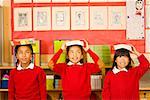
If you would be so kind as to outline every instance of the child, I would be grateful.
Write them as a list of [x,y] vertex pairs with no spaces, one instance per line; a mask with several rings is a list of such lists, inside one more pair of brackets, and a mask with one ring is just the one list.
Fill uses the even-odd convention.
[[[96,54],[89,49],[88,44],[85,40],[84,44],[83,46],[83,41],[79,41],[77,40],[75,41],[70,41],[63,44],[61,48],[53,57],[49,62],[48,65],[50,68],[52,70],[57,73],[61,75],[62,81],[62,85],[63,91],[62,89],[64,100],[89,100],[91,92],[90,79],[90,75],[94,73],[99,72],[101,67],[105,65],[103,63]],[[66,63],[56,63],[61,54],[66,48],[67,56]],[[84,51],[85,51],[90,54],[90,55],[94,61],[94,63],[88,63],[84,61]]]
[[36,66],[31,62],[33,54],[33,50],[31,44],[26,44],[28,45],[17,45],[15,48],[15,55],[17,59],[17,62],[16,67],[18,67],[14,69],[10,72],[9,85],[9,100],[46,100],[46,75],[44,71],[39,67]]
[[[119,48],[115,51],[113,64],[112,69],[107,74],[105,78],[104,83],[102,94],[102,99],[105,100],[139,100],[139,81],[140,79],[148,69],[149,67],[149,63],[148,61],[143,54],[141,54],[132,46],[130,46],[130,50],[128,47],[124,46],[125,47]],[[132,60],[130,56],[130,52],[136,55],[138,58],[140,64],[136,67],[132,68],[131,63]]]

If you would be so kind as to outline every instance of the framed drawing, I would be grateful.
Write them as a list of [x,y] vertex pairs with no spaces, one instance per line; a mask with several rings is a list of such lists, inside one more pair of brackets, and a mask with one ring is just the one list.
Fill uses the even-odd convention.
[[34,17],[33,21],[34,25],[33,23],[34,29],[34,30],[38,31],[45,30],[50,30],[51,28],[51,14],[50,16],[51,8],[49,7],[34,7],[33,10],[33,19]]
[[105,6],[100,6],[102,7],[98,6],[90,6],[90,30],[106,30],[107,28],[107,7]]
[[14,13],[13,17],[14,25],[14,31],[32,31],[32,9],[30,8],[14,8]]
[[15,4],[16,3],[32,3],[32,0],[13,0]]
[[150,30],[146,30],[146,34],[145,45],[145,52],[149,52],[150,54]]
[[146,28],[150,29],[150,5],[146,5]]
[[126,28],[126,7],[124,6],[109,6],[108,9],[108,21],[109,19],[108,25],[108,29],[115,30],[115,29],[120,30],[125,30]]
[[52,0],[52,2],[60,2],[58,3],[63,2],[70,2],[70,0]]
[[131,0],[127,0],[126,5],[127,15],[127,20],[126,18],[127,22],[126,38],[129,40],[143,40],[145,38],[144,29],[144,25],[145,27],[144,22],[144,17],[145,19],[144,11],[144,7],[145,9],[144,4],[144,0],[142,0],[142,2],[139,0],[133,0],[131,3]]
[[146,0],[146,3],[147,5],[150,4],[150,0]]
[[71,0],[71,2],[88,2],[90,0]]
[[52,30],[70,30],[70,7],[52,7]]
[[51,2],[51,0],[33,0],[34,3],[47,3]]
[[86,6],[73,6],[75,7],[71,7],[71,29],[74,30],[88,30],[89,28],[89,18],[88,7]]
[[88,0],[91,2],[107,2],[107,0]]

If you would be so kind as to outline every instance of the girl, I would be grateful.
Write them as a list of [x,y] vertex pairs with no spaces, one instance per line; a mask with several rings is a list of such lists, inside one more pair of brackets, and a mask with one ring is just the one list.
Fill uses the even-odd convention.
[[102,99],[105,100],[139,100],[139,81],[140,79],[143,75],[148,69],[149,67],[149,63],[148,61],[143,54],[140,54],[134,47],[130,47],[133,49],[131,49],[133,54],[137,55],[138,59],[140,64],[136,67],[132,68],[131,63],[130,51],[126,49],[122,48],[116,50],[114,55],[114,59],[113,63],[112,70],[108,72],[105,78],[104,83],[102,94]]
[[[88,44],[85,40],[84,44],[86,45],[82,45],[83,43],[83,41],[70,41],[68,42],[63,44],[61,48],[53,57],[49,62],[48,65],[50,68],[52,70],[57,73],[61,75],[62,81],[62,85],[63,91],[62,89],[64,100],[89,100],[91,92],[90,79],[90,75],[94,73],[99,72],[101,67],[105,65],[103,63],[96,54],[89,49]],[[56,63],[61,54],[66,48],[67,56],[66,63]],[[94,63],[89,63],[85,62],[84,57],[84,51],[85,51],[90,54],[90,55],[94,61]]]
[[16,67],[18,67],[14,69],[10,72],[9,85],[8,91],[9,93],[9,100],[46,100],[46,75],[44,71],[39,67],[36,66],[31,62],[33,54],[33,50],[31,44],[26,44],[28,45],[17,45],[15,48],[15,55],[17,59],[17,62]]

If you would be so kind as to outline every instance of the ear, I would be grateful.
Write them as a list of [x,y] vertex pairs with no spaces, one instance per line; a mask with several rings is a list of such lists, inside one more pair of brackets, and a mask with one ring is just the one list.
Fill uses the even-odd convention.
[[83,59],[83,55],[82,54],[81,59]]

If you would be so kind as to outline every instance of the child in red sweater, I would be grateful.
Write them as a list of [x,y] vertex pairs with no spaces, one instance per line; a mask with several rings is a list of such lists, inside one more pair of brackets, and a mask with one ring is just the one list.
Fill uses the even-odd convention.
[[[61,48],[53,57],[49,62],[48,65],[50,68],[52,70],[57,73],[61,75],[62,81],[62,85],[63,91],[62,89],[64,100],[89,100],[90,98],[91,90],[90,79],[90,75],[92,74],[100,71],[100,66],[101,68],[104,64],[103,63],[96,54],[89,49],[88,44],[86,41],[79,41],[75,40],[77,41],[70,41],[63,44]],[[67,56],[66,63],[56,63],[58,59],[63,51],[64,50],[66,50]],[[84,51],[90,54],[90,55],[94,61],[94,63],[88,63],[84,61]]]
[[33,54],[33,50],[31,44],[26,44],[28,45],[17,45],[15,48],[15,54],[17,59],[16,68],[12,70],[11,70],[10,74],[8,90],[9,94],[9,100],[46,100],[46,75],[44,71],[39,67],[36,66],[32,63],[31,62]]
[[[143,54],[140,54],[132,45],[130,50],[129,52],[129,48],[123,47],[124,48],[120,48],[115,51],[113,64],[112,69],[112,70],[108,72],[105,78],[104,83],[102,94],[102,99],[105,100],[139,100],[139,81],[140,79],[148,69],[149,67],[149,63],[148,61]],[[132,61],[130,56],[130,52],[136,55],[138,58],[140,64],[136,67],[132,68],[131,64],[131,60]]]

